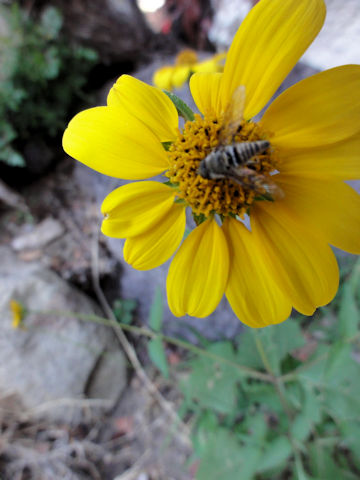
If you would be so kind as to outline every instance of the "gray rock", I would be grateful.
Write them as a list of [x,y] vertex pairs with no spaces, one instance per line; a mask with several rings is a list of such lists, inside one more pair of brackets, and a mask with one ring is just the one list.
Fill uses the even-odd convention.
[[302,58],[303,62],[319,70],[323,70],[346,64],[360,64],[360,52],[359,48],[360,40],[360,5],[359,0],[325,0],[327,8],[327,14],[324,26],[316,39],[306,52]]
[[41,222],[37,225],[30,231],[16,237],[11,243],[12,248],[17,251],[28,249],[36,249],[41,248],[48,244],[62,235],[64,231],[63,225],[58,221],[53,218],[49,217]]
[[85,393],[88,398],[98,399],[100,398],[113,400],[115,401],[126,386],[126,381],[124,355],[120,350],[105,350],[99,359],[92,373]]
[[64,23],[66,31],[69,37],[79,43],[94,48],[99,54],[101,62],[106,63],[126,61],[135,61],[146,52],[153,35],[135,1],[131,0],[106,0],[102,2],[95,2],[91,0],[55,0],[51,3],[60,7],[64,16]]
[[[92,382],[99,386],[96,390],[97,397],[107,400],[104,404],[110,407],[126,384],[125,360],[114,340],[112,330],[107,327],[76,319],[71,313],[52,317],[51,311],[64,311],[88,314],[99,313],[95,304],[87,297],[75,288],[63,281],[54,273],[33,262],[28,263],[20,262],[8,247],[0,247],[0,390],[1,394],[17,394],[25,408],[36,409],[44,402],[61,403],[63,399],[81,399],[90,391]],[[9,308],[10,299],[14,299],[22,303],[31,311],[44,311],[49,313],[41,314],[29,313],[24,320],[25,329],[13,329],[11,325],[11,314]],[[102,362],[102,355],[106,350],[108,359],[115,352],[117,368],[113,365],[109,371],[109,360]],[[60,410],[50,409],[45,414],[57,417]]]
[[212,25],[208,34],[210,40],[216,47],[220,51],[226,50],[228,49],[239,26],[251,7],[251,0],[210,0],[215,13],[213,19]]
[[[302,62],[318,70],[322,70],[349,63],[360,64],[360,51],[358,46],[360,42],[360,15],[359,0],[325,0],[327,11],[325,23],[321,31],[313,43],[302,57]],[[251,0],[211,0],[215,13],[212,26],[209,32],[209,39],[220,51],[229,47],[236,32],[252,5]]]

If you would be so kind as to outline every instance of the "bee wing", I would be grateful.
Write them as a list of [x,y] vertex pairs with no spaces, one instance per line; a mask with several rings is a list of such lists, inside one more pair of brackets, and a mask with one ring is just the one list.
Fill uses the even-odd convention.
[[227,176],[240,185],[240,186],[245,187],[250,187],[251,189],[251,183],[249,183],[249,179],[252,175],[252,177],[257,174],[254,170],[244,167],[240,166],[238,167],[234,167],[229,171],[227,172]]
[[239,184],[239,185],[255,190],[260,188],[274,200],[279,200],[284,198],[284,193],[280,187],[272,179],[267,176],[260,174],[252,169],[242,166],[232,169],[231,173],[227,175]]
[[283,197],[284,199],[284,193],[283,191],[274,181],[270,180],[267,179],[266,186],[265,184],[266,191],[274,198],[272,199],[281,200]]
[[240,86],[235,89],[230,102],[224,114],[223,126],[220,132],[219,137],[219,144],[225,144],[232,140],[237,131],[238,128],[243,119],[243,115],[244,111],[246,95],[245,86]]

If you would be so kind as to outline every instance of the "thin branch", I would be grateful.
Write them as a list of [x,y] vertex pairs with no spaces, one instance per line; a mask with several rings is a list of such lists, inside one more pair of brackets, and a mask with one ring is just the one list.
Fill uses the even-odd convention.
[[69,311],[61,311],[57,310],[47,311],[42,311],[28,310],[28,313],[35,313],[41,315],[47,315],[75,317],[82,320],[104,325],[111,327],[117,327],[123,330],[128,331],[134,334],[145,336],[149,338],[159,338],[166,343],[178,346],[191,352],[211,359],[218,362],[226,364],[238,370],[243,376],[264,381],[268,383],[274,383],[274,378],[271,374],[264,373],[249,367],[239,364],[189,343],[183,340],[177,339],[148,329],[144,327],[139,327],[122,323],[92,314],[85,314]]
[[182,421],[173,407],[162,395],[148,376],[143,368],[133,347],[127,339],[122,329],[117,322],[114,314],[101,288],[99,280],[99,263],[98,240],[98,228],[93,237],[91,253],[92,255],[92,277],[94,289],[101,306],[104,312],[112,321],[111,326],[120,344],[124,350],[136,373],[149,393],[157,402],[170,418],[175,421],[180,430],[180,436],[184,444],[188,446],[191,446],[190,436],[190,432],[187,426]]

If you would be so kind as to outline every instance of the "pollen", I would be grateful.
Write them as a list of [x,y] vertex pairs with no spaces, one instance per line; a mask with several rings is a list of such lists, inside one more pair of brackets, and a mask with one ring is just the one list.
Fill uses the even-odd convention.
[[[206,179],[199,175],[198,170],[201,161],[214,150],[219,147],[220,139],[223,145],[223,120],[207,114],[204,118],[196,114],[195,120],[186,122],[183,131],[178,131],[178,136],[167,152],[169,160],[170,167],[166,174],[173,186],[177,188],[179,198],[184,200],[192,209],[193,213],[207,217],[214,213],[224,216],[235,215],[242,217],[257,198],[258,191],[251,182],[246,179],[241,184],[229,178],[213,179]],[[226,140],[226,144],[233,144],[266,139],[260,127],[256,122],[242,121],[238,126],[235,134]],[[263,178],[275,169],[275,157],[272,152],[266,152],[256,156],[252,166],[255,176],[257,174]]]

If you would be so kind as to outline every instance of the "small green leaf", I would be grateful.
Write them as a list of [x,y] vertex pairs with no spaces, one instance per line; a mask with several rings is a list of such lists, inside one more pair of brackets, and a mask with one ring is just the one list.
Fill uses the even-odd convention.
[[43,11],[41,18],[41,25],[43,29],[44,34],[48,37],[52,39],[57,37],[62,27],[63,22],[61,13],[57,8],[50,6]]
[[118,322],[123,323],[129,325],[133,322],[135,308],[136,310],[137,303],[135,299],[116,299],[113,304],[113,312]]
[[280,362],[292,351],[304,345],[304,338],[299,325],[295,320],[290,319],[279,325],[266,327],[255,331],[249,327],[241,337],[240,344],[238,350],[238,362],[243,365],[254,368],[264,368],[263,362],[255,340],[256,336],[258,336],[269,364],[275,374],[280,374]]
[[285,467],[288,459],[292,453],[291,446],[289,440],[286,436],[280,436],[271,441],[271,442],[266,448],[257,468],[257,473],[263,473],[263,472],[277,468]]
[[339,332],[342,337],[346,339],[354,336],[357,332],[360,319],[360,312],[359,308],[357,304],[356,295],[356,291],[354,288],[354,283],[351,279],[345,283],[343,287],[342,292],[338,315],[339,321]]
[[[234,411],[237,398],[237,384],[240,379],[240,376],[236,368],[224,363],[220,361],[212,360],[206,357],[199,356],[189,362],[191,368],[189,376],[180,383],[180,387],[188,403],[195,401],[203,407],[213,410],[219,413],[230,414]],[[209,345],[206,350],[218,356],[226,359],[235,363],[236,359],[231,342],[217,342]]]
[[330,449],[325,448],[316,442],[309,444],[308,448],[310,464],[310,468],[313,475],[322,480],[335,480],[356,479],[358,476],[352,476],[350,471],[348,476],[339,466],[335,461],[333,453]]
[[164,151],[169,151],[170,148],[173,142],[169,141],[165,142],[161,142],[163,147],[166,150]]
[[341,424],[340,427],[345,445],[353,451],[354,457],[360,460],[360,434],[359,436],[360,428],[360,419],[355,420],[346,421]]
[[169,376],[169,371],[166,354],[165,352],[164,345],[160,338],[155,338],[148,342],[148,353],[151,360],[163,375],[167,379]]
[[293,437],[294,438],[299,442],[304,442],[310,434],[311,433],[312,425],[309,419],[305,413],[301,412],[296,417],[292,425],[291,426],[291,433]]
[[0,161],[2,161],[13,167],[25,167],[25,161],[21,154],[20,154],[11,147],[10,146],[6,146],[0,150]]
[[48,48],[45,54],[46,63],[44,67],[44,77],[48,79],[52,79],[56,78],[59,74],[61,66],[61,60],[59,56],[59,53],[57,48],[52,46]]
[[149,324],[153,331],[157,332],[161,331],[163,319],[163,303],[161,289],[157,285],[155,292],[153,301],[150,310],[149,320]]
[[185,119],[187,121],[193,121],[195,117],[193,112],[185,102],[184,102],[177,96],[174,93],[164,90],[164,93],[168,96],[175,106],[177,110],[179,115]]
[[261,454],[260,449],[252,446],[242,445],[237,441],[235,436],[230,432],[220,428],[203,439],[204,449],[196,476],[196,480],[236,480],[241,478],[241,480],[253,480],[259,458]]

